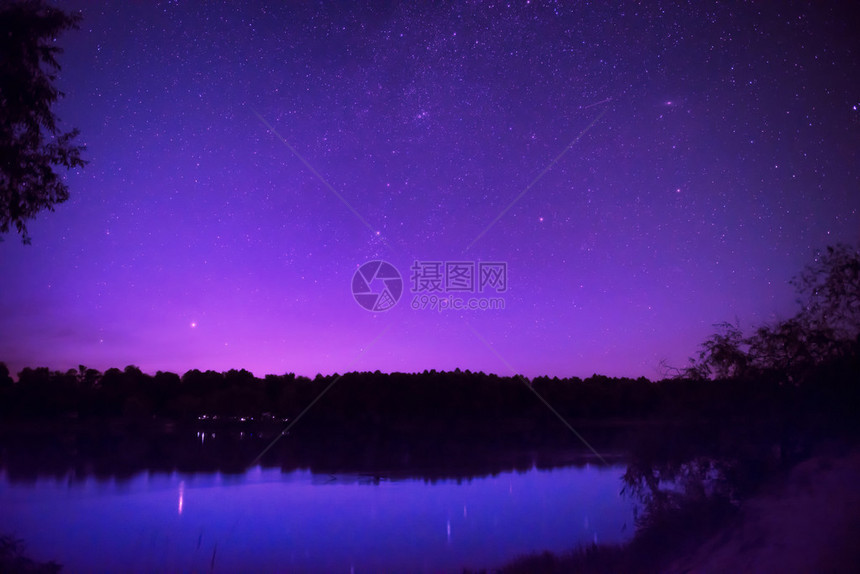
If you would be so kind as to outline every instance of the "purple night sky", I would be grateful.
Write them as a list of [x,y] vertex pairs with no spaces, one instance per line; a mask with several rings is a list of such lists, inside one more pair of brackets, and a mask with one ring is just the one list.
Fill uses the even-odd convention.
[[[586,376],[593,374],[657,377],[660,359],[682,365],[719,321],[738,319],[743,328],[792,315],[796,296],[787,281],[810,260],[816,247],[860,240],[860,48],[856,13],[829,3],[791,9],[780,3],[739,6],[698,2],[678,8],[659,3],[469,3],[433,8],[378,3],[361,9],[307,2],[261,7],[260,3],[200,4],[193,2],[128,3],[62,3],[83,10],[82,29],[63,35],[59,86],[67,95],[56,108],[65,128],[80,127],[90,165],[67,176],[72,199],[30,223],[31,247],[10,233],[0,245],[0,357],[15,373],[25,366],[120,368],[133,363],[145,371],[246,368],[256,374],[293,372],[309,376],[355,370],[407,371],[468,369],[503,374]],[[506,261],[509,281],[504,310],[438,312],[410,309],[409,268],[413,261]],[[383,314],[365,311],[349,292],[357,266],[376,258],[391,262],[404,276],[405,293],[397,305]]]

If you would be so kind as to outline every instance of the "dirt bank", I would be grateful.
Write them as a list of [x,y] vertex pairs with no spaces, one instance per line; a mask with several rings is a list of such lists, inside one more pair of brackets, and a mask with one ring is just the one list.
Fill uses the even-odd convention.
[[860,572],[860,450],[855,449],[848,454],[816,456],[798,465],[778,481],[764,494],[743,502],[737,519],[729,526],[711,538],[692,555],[676,560],[664,571],[674,573],[849,573]]

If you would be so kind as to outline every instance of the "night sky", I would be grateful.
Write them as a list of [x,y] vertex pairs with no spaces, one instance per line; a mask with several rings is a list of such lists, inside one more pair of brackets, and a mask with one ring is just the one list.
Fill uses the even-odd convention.
[[[62,3],[83,12],[82,29],[63,34],[59,86],[67,95],[55,108],[65,128],[79,127],[90,165],[67,175],[72,199],[29,223],[32,246],[7,233],[0,245],[0,357],[14,373],[26,366],[109,368],[135,364],[145,371],[248,368],[254,375],[471,369],[502,374],[588,376],[594,373],[657,378],[660,359],[680,366],[718,322],[737,319],[745,329],[794,314],[796,296],[787,281],[827,244],[860,241],[860,42],[854,37],[860,22],[847,3],[788,7],[781,2],[738,6],[727,3],[466,3],[433,8],[378,3],[363,9],[307,2],[261,7],[259,3]],[[415,261],[507,263],[504,310],[413,310],[410,269]],[[367,312],[352,296],[353,276],[361,264],[381,258],[403,274],[403,297],[386,312]]]

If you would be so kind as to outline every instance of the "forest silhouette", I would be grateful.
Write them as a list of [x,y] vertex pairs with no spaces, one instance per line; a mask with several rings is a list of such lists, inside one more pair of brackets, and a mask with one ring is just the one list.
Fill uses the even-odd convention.
[[758,328],[746,338],[738,326],[727,323],[701,345],[699,354],[684,368],[665,367],[666,378],[656,381],[595,375],[585,379],[509,376],[462,371],[410,373],[353,372],[308,378],[291,374],[256,377],[246,370],[167,372],[150,375],[133,366],[101,372],[83,366],[63,372],[43,368],[24,368],[14,383],[5,365],[0,362],[0,416],[5,420],[152,420],[225,422],[242,420],[296,421],[295,433],[410,433],[434,436],[485,432],[491,436],[563,430],[562,421],[533,394],[537,393],[567,422],[623,420],[725,421],[753,418],[852,420],[860,399],[860,250],[843,244],[825,249],[792,281],[800,296],[800,310],[792,318]]

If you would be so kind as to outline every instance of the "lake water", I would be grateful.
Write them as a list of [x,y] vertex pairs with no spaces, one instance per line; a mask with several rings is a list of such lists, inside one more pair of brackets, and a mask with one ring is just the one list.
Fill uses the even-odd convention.
[[580,544],[624,542],[633,536],[634,501],[621,495],[623,466],[582,464],[549,470],[536,468],[467,479],[428,480],[367,475],[319,474],[304,470],[254,467],[242,474],[141,472],[121,480],[115,478],[37,477],[22,481],[0,470],[0,533],[11,533],[27,542],[28,554],[39,560],[57,560],[67,572],[224,572],[259,571],[322,572],[459,572],[466,568],[495,568],[524,553],[547,550],[561,553]]

